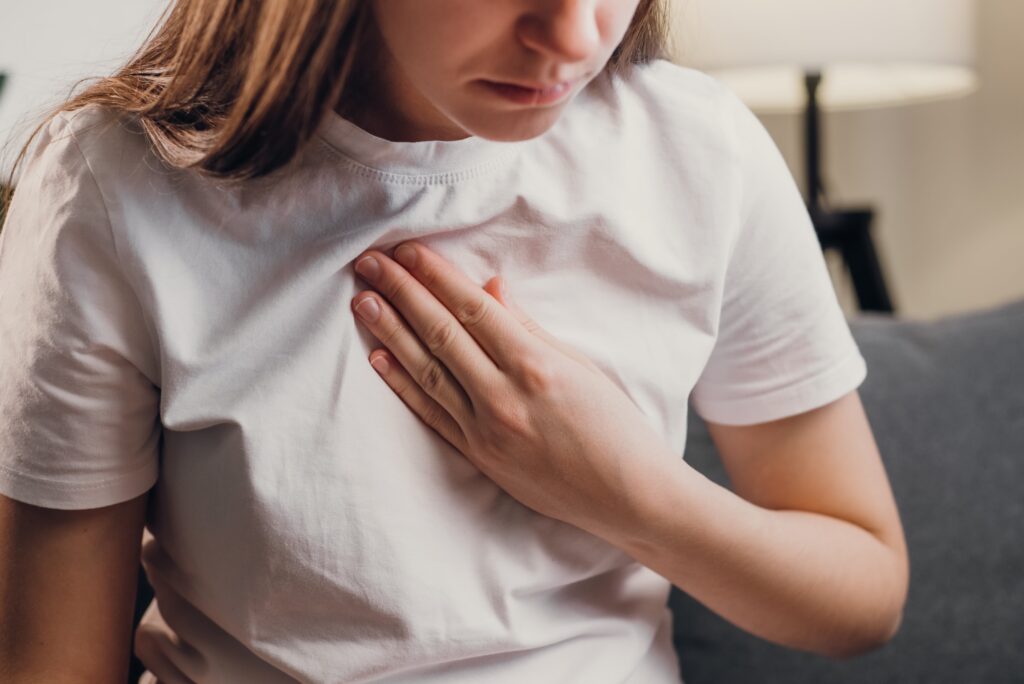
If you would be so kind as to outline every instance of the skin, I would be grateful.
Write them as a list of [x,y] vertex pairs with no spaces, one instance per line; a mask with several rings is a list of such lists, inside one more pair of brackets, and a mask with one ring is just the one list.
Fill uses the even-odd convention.
[[58,510],[31,505],[0,495],[0,682],[43,682],[54,684],[77,682],[123,682],[127,680],[141,540],[149,492],[128,501],[106,507],[82,510]]
[[[580,352],[554,338],[502,294],[500,278],[492,278],[482,288],[424,245],[408,241],[389,254],[370,249],[355,260],[355,270],[373,287],[352,299],[353,313],[386,347],[372,351],[368,360],[409,409],[514,498],[540,513],[573,524],[619,547],[740,628],[774,643],[839,659],[859,655],[887,643],[900,627],[909,581],[909,562],[898,512],[872,432],[856,390],[825,406],[779,420],[751,426],[707,425],[736,491],[714,484],[678,457],[657,435],[634,404]],[[356,122],[380,137],[393,140],[456,140],[472,134],[495,140],[522,140],[545,132],[571,100],[548,108],[516,106],[476,89],[475,79],[551,81],[581,73],[597,74],[626,30],[635,2],[495,0],[378,0],[372,5],[380,23],[382,67],[379,93]]]
[[[357,61],[357,73],[373,74],[365,92],[363,112],[340,112],[376,136],[395,141],[456,140],[473,135],[496,141],[519,141],[539,136],[551,127],[579,91],[600,72],[627,31],[639,0],[581,0],[553,2],[534,0],[370,0],[372,15],[367,45]],[[478,80],[553,83],[580,77],[569,96],[554,105],[530,106],[509,102],[489,92]]]

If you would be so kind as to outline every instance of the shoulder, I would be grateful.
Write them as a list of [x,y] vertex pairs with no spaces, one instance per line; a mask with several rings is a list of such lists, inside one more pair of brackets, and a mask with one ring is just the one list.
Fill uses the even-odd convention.
[[666,59],[656,59],[649,62],[626,66],[616,75],[607,79],[611,86],[621,94],[627,93],[654,106],[679,104],[685,102],[701,108],[713,108],[719,105],[726,89],[721,83],[705,72],[678,64]]
[[88,161],[83,153],[75,130],[82,131],[81,111],[60,111],[47,120],[32,139],[14,185],[15,189],[9,215],[9,222],[21,218],[21,212],[35,212],[37,221],[47,211],[55,217],[69,211],[82,212],[82,205],[101,206],[102,202]]
[[740,144],[737,128],[744,106],[735,94],[719,81],[707,73],[663,59],[656,59],[649,62],[626,66],[616,74],[603,74],[586,88],[589,108],[603,125],[604,133],[635,151],[641,145],[649,146],[653,153],[680,168],[698,164],[712,171],[735,168]]
[[46,159],[73,152],[87,158],[85,162],[91,161],[87,152],[96,153],[104,146],[115,146],[122,147],[141,135],[141,131],[129,116],[96,104],[90,104],[77,109],[59,111],[47,121],[32,144],[30,152],[32,159],[38,164],[38,159]]
[[137,156],[145,147],[141,133],[132,127],[128,118],[103,107],[94,104],[75,110],[58,112],[45,123],[32,141],[17,179],[15,193],[25,195],[27,189],[45,194],[51,200],[58,196],[76,196],[83,200],[99,194],[98,177],[110,174],[111,166],[122,166],[134,151]]
[[159,158],[137,117],[93,104],[78,109],[56,113],[40,130],[25,158],[17,180],[10,210],[25,212],[20,220],[38,224],[46,217],[53,228],[60,226],[62,231],[91,232],[94,240],[105,239],[119,243],[149,234],[137,230],[140,216],[147,216],[160,207],[172,207],[185,172],[170,167]]
[[605,96],[613,102],[623,121],[632,118],[653,129],[661,142],[662,154],[683,155],[697,160],[704,169],[733,177],[738,184],[755,188],[766,175],[791,181],[788,169],[776,144],[762,122],[736,92],[709,74],[661,58],[626,71],[618,77],[606,81]]
[[116,177],[117,166],[129,157],[127,150],[132,141],[122,118],[96,105],[76,110],[58,112],[46,121],[32,140],[14,185],[14,190],[2,231],[6,258],[15,252],[30,260],[55,259],[63,269],[79,260],[96,265],[103,260],[108,260],[113,248],[110,210],[112,197],[102,178]]
[[645,118],[650,125],[678,127],[684,126],[710,133],[721,130],[732,117],[737,101],[736,96],[719,81],[707,73],[663,59],[655,59],[650,62],[625,66],[618,74],[603,76],[595,81],[592,95],[623,115],[633,115]]

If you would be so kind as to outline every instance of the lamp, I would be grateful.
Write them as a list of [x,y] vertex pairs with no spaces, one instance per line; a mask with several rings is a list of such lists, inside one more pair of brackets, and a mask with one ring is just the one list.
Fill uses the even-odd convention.
[[760,0],[675,0],[673,25],[676,42],[676,61],[709,73],[730,88],[757,114],[803,113],[805,124],[805,147],[808,209],[823,249],[839,248],[850,273],[861,310],[894,311],[869,230],[874,212],[869,208],[830,208],[820,173],[821,111],[845,111],[923,103],[967,95],[978,87],[974,69],[974,0]]

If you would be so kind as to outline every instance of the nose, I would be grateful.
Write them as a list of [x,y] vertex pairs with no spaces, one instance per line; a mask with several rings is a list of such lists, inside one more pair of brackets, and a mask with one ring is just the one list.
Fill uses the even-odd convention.
[[600,34],[596,6],[601,0],[545,0],[543,10],[532,13],[521,20],[519,33],[523,43],[536,50],[556,57],[562,61],[585,61],[591,58],[600,46]]

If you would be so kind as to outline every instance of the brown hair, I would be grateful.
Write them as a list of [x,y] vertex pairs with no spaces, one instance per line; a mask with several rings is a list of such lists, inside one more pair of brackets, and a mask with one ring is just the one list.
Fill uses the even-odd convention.
[[[358,80],[351,71],[367,22],[369,0],[299,0],[256,2],[229,0],[176,0],[161,16],[143,44],[121,68],[49,111],[21,148],[0,198],[0,228],[14,190],[12,183],[21,162],[39,130],[57,114],[95,104],[135,117],[158,157],[173,168],[193,168],[207,176],[234,181],[264,176],[288,164],[314,132],[322,118]],[[664,0],[640,0],[631,24],[601,75],[614,75],[627,66],[667,56],[669,33]]]

